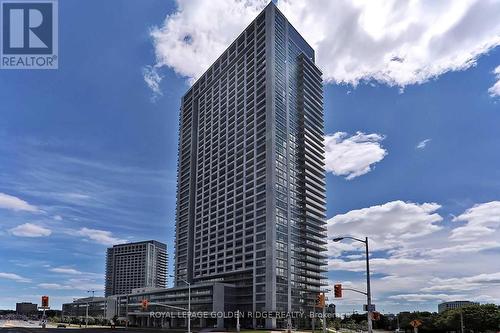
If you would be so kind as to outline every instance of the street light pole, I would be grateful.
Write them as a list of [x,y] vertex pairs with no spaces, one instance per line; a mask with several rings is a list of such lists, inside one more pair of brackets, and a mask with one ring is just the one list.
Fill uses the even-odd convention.
[[[89,305],[90,305],[88,301],[87,302],[86,311],[86,315],[85,328],[87,328],[88,324],[88,313]],[[93,302],[95,290],[88,290],[87,293],[92,293],[92,297],[91,301]]]
[[126,298],[126,308],[125,319],[126,317],[125,322],[125,327],[127,330],[128,326],[128,313],[129,297],[127,293]]
[[190,322],[191,324],[191,315],[190,302],[191,298],[190,293],[191,295],[191,290],[190,283],[186,281],[185,281],[188,285],[188,333],[191,333]]
[[191,333],[191,324],[190,326],[191,318],[191,307],[190,309],[191,303],[191,295],[190,297],[191,291],[191,285],[187,280],[177,277],[175,277],[171,275],[168,276],[178,279],[182,281],[188,285],[188,324],[187,322],[188,333]]
[[85,328],[87,328],[88,324],[88,310],[89,304],[87,300],[86,309],[86,315],[85,324]]
[[366,265],[367,287],[366,295],[367,297],[367,321],[368,333],[373,333],[372,322],[372,315],[371,292],[370,278],[369,259],[369,251],[368,236],[364,240],[353,237],[347,236],[342,237],[334,238],[333,241],[336,242],[342,241],[344,239],[351,239],[365,244]]

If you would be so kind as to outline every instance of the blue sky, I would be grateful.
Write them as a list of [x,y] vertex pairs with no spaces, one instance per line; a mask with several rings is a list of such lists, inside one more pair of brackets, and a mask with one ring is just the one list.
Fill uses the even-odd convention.
[[[196,0],[180,2],[147,0],[140,3],[130,0],[117,2],[59,2],[59,70],[8,70],[0,73],[0,308],[13,308],[16,301],[37,301],[43,294],[51,295],[53,307],[85,295],[90,288],[102,293],[106,246],[116,242],[154,239],[168,243],[169,253],[173,252],[178,110],[180,99],[190,83],[259,11],[264,2],[256,0],[253,8],[229,1],[214,1],[209,9]],[[359,10],[361,18],[371,17],[374,8],[352,7],[344,0],[339,25],[325,30],[327,39],[310,41],[318,51],[318,61],[325,74],[325,119],[327,138],[327,182],[329,235],[347,234],[373,237],[374,298],[381,311],[424,309],[435,310],[437,301],[462,298],[499,303],[500,205],[500,100],[491,88],[498,81],[493,71],[500,65],[499,26],[486,18],[482,26],[470,26],[474,20],[449,18],[456,21],[449,35],[442,33],[439,50],[419,58],[410,52],[424,48],[417,39],[390,46],[383,42],[384,25],[369,21],[363,27],[375,32],[368,44],[365,37],[342,39],[347,56],[329,42],[354,33],[347,15]],[[363,288],[362,257],[356,244],[330,244],[329,280]],[[287,1],[277,4],[291,20],[323,14]],[[340,311],[361,310],[362,300],[353,294],[337,301]],[[429,19],[410,7],[405,13],[393,12],[405,19],[411,15],[425,27]],[[460,17],[471,17],[480,6],[471,2]],[[388,60],[386,54],[408,54],[403,62]],[[187,34],[192,37],[191,45],[178,44]],[[308,26],[301,22],[298,29],[308,38]],[[439,18],[442,8],[435,8],[428,16]],[[468,31],[477,36],[479,47],[471,41]],[[351,68],[350,59],[357,59],[359,66]],[[310,24],[316,34],[323,26]],[[458,41],[453,49],[446,44],[451,40]],[[366,51],[381,58],[365,56]],[[368,49],[359,51],[359,42]]]

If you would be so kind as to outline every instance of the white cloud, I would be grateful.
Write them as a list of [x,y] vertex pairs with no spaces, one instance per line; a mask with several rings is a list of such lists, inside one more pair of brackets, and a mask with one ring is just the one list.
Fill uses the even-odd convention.
[[[378,274],[372,280],[372,291],[378,305],[388,309],[415,309],[428,310],[433,308],[428,305],[438,301],[463,298],[477,301],[500,302],[500,272],[498,268],[498,249],[500,249],[500,225],[498,221],[500,202],[496,201],[475,205],[453,219],[453,224],[442,223],[443,218],[438,214],[439,204],[433,203],[416,204],[410,202],[394,201],[382,205],[359,209],[335,216],[329,220],[327,225],[329,239],[345,234],[360,237],[370,236],[371,271]],[[357,272],[356,278],[351,275],[348,282],[356,289],[365,290],[365,276],[364,245],[357,242],[350,243],[346,241],[341,243],[328,242],[328,263],[332,276],[341,271]],[[344,299],[338,301],[339,311],[352,306],[361,300],[356,294],[346,293]],[[463,237],[470,231],[482,230],[481,227],[488,229],[488,234],[481,234],[481,240],[477,240],[478,235],[471,231],[471,237]]]
[[0,208],[8,209],[11,210],[15,211],[19,211],[38,212],[39,210],[36,206],[32,205],[21,199],[20,198],[3,193],[0,193]]
[[167,16],[162,26],[152,28],[151,34],[155,48],[157,66],[168,66],[180,75],[191,78],[198,78],[216,59],[267,4],[268,0],[249,0],[243,1],[213,0],[209,1],[177,0],[177,11]]
[[464,297],[466,295],[448,294],[432,294],[418,293],[413,294],[402,294],[389,296],[390,299],[401,300],[412,302],[435,301],[448,301],[455,300],[460,297]]
[[343,256],[343,258],[351,260],[359,259],[363,258],[363,255],[359,254],[353,254],[351,255],[347,255]]
[[54,215],[53,218],[54,220],[58,221],[62,221],[63,220],[62,216],[58,215]]
[[458,278],[451,278],[445,279],[435,278],[431,281],[433,285],[429,287],[424,288],[421,290],[425,292],[440,291],[456,291],[471,290],[480,289],[481,287],[493,285],[500,286],[500,272],[495,273],[487,274],[481,274],[477,275]]
[[416,147],[418,149],[422,149],[426,148],[427,144],[432,140],[430,139],[426,139],[424,140],[419,142]]
[[10,273],[0,272],[0,278],[12,280],[18,282],[26,283],[31,281],[30,279],[22,277],[16,274],[12,273]]
[[159,74],[156,66],[145,66],[143,69],[143,77],[145,81],[149,88],[153,91],[153,95],[152,100],[155,100],[157,97],[162,95],[162,92],[160,88],[160,84],[163,77]]
[[466,222],[466,224],[456,228],[452,231],[451,238],[456,241],[473,240],[477,240],[486,236],[492,235],[500,226],[500,201],[493,201],[488,203],[478,204],[453,219],[454,222]]
[[69,286],[66,286],[56,283],[41,283],[37,286],[43,289],[56,290],[60,290],[73,289]]
[[[50,290],[103,290],[103,282],[102,284],[103,275],[98,273],[86,272],[70,267],[52,267],[48,266],[48,271],[59,274],[56,276],[52,277],[50,282],[46,282],[38,284],[38,287]],[[62,277],[68,278],[65,280],[61,282],[57,280]]]
[[497,81],[493,86],[488,89],[488,91],[491,97],[500,96],[500,66],[499,66],[494,69],[493,74],[495,74],[495,79],[496,77]]
[[49,269],[49,271],[57,273],[72,275],[79,275],[83,274],[82,272],[72,268],[62,267],[57,267]]
[[[404,86],[424,82],[449,71],[464,70],[474,65],[478,57],[500,44],[500,4],[497,0],[431,1],[411,1],[402,3],[396,0],[381,2],[374,1],[322,0],[307,2],[300,0],[278,0],[277,5],[317,52],[317,62],[324,72],[324,77],[327,81],[356,84],[360,81],[373,79],[389,85]],[[156,54],[156,67],[167,66],[177,73],[188,78],[198,78],[269,1],[259,0],[177,0],[178,7],[175,12],[167,16],[162,26],[153,28],[151,32]]]
[[112,233],[109,231],[95,229],[91,229],[84,227],[77,231],[77,235],[85,237],[97,243],[108,246],[128,242],[125,240],[114,237]]
[[104,289],[102,284],[93,282],[93,281],[82,279],[70,279],[63,284],[59,283],[42,283],[38,284],[38,287],[49,290],[102,290]]
[[339,132],[325,136],[326,166],[326,170],[331,172],[336,175],[345,176],[349,180],[372,171],[372,165],[381,161],[387,155],[387,151],[382,147],[381,142],[385,137],[380,134],[366,134],[362,132],[358,132],[354,135],[350,136],[344,132]]
[[403,3],[395,0],[382,2],[370,1],[354,1],[342,0],[338,1],[320,0],[312,4],[297,0],[284,0],[279,2],[279,6],[301,33],[317,51],[319,64],[328,81],[354,83],[364,79],[375,79],[386,84],[403,86],[422,82],[450,71],[463,70],[473,65],[478,57],[500,43],[500,5],[498,1],[479,0],[457,1],[450,0],[437,2],[413,1]]
[[[398,269],[402,269],[409,266],[417,266],[421,267],[428,264],[432,263],[434,261],[427,259],[421,259],[399,258],[370,258],[371,272],[387,272],[387,267],[397,267]],[[329,259],[328,262],[328,269],[333,271],[338,270],[346,270],[354,272],[362,272],[366,271],[366,263],[365,259],[345,261],[341,259]]]
[[34,224],[30,223],[26,223],[21,225],[20,225],[13,228],[9,229],[9,232],[14,235],[20,237],[43,237],[51,235],[52,231],[50,229]]
[[[397,248],[401,246],[409,240],[427,235],[442,229],[437,223],[442,222],[442,217],[436,212],[441,206],[435,203],[426,203],[420,204],[409,202],[397,201],[393,201],[384,204],[350,211],[344,214],[339,214],[328,220],[327,225],[329,238],[347,235],[358,236],[370,235],[371,250],[387,250]],[[343,243],[332,243],[330,245],[332,251],[334,248]]]
[[455,254],[466,253],[472,253],[481,251],[486,250],[500,248],[500,242],[496,241],[484,241],[482,242],[467,242],[463,244],[456,244],[444,243],[444,247],[435,248],[431,249],[426,249],[425,253],[433,257],[444,257]]

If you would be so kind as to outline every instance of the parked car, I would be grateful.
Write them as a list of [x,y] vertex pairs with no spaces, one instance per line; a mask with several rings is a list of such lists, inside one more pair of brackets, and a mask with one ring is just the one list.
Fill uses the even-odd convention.
[[57,328],[66,328],[66,325],[61,323],[57,325]]

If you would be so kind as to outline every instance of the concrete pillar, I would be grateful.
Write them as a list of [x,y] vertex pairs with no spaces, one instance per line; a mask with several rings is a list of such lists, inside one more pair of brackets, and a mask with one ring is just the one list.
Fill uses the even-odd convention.
[[276,327],[276,318],[266,318],[265,321],[265,328],[268,329],[275,329]]
[[[225,310],[224,305],[224,285],[217,283],[216,282],[213,286],[212,294],[213,300],[213,311],[217,313],[224,313]],[[219,316],[217,316],[217,328],[219,329],[223,329],[224,327],[224,319]]]
[[218,317],[217,320],[217,328],[220,329],[224,329],[224,318],[220,317]]

